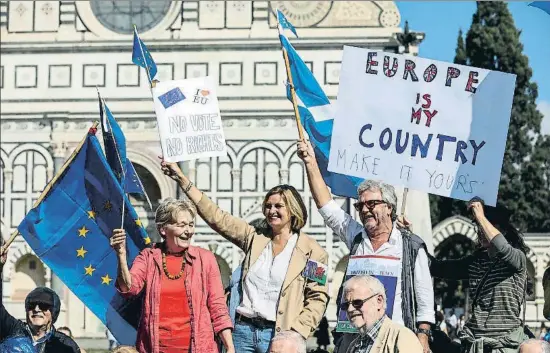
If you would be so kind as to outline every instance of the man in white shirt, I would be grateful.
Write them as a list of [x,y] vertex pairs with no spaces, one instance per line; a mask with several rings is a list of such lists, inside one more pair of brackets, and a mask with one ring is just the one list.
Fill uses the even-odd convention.
[[351,215],[345,213],[333,199],[324,181],[316,161],[313,149],[309,141],[300,141],[298,145],[298,155],[304,162],[312,195],[325,222],[346,244],[350,251],[350,255],[372,255],[397,257],[401,259],[401,270],[398,276],[393,309],[392,321],[403,325],[416,332],[425,352],[429,352],[430,325],[435,321],[433,286],[430,274],[426,248],[421,238],[407,231],[398,229],[395,224],[397,218],[396,209],[397,199],[394,186],[371,180],[366,180],[358,188],[358,202],[354,205],[359,213],[362,224],[354,220]]

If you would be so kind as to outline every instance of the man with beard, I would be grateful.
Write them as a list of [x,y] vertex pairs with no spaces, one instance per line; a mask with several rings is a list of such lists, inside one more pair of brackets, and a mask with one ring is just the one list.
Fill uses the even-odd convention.
[[[53,325],[57,320],[60,310],[60,297],[52,290],[45,287],[38,287],[29,293],[25,300],[26,322],[16,319],[6,311],[4,305],[0,301],[0,349],[6,349],[6,351],[14,351],[14,349],[10,350],[10,347],[16,348],[24,342],[30,342],[38,353],[80,353],[80,350],[74,340],[62,333],[55,330]],[[0,272],[2,272],[6,259],[8,249],[0,248]],[[0,294],[2,284],[0,280]]]
[[384,286],[377,278],[370,276],[355,276],[344,283],[344,300],[339,307],[346,311],[352,326],[359,330],[359,335],[352,341],[345,353],[379,353],[394,352],[423,353],[423,347],[412,331],[401,325],[394,322],[385,315],[386,307],[386,296]]
[[[415,332],[425,352],[429,352],[430,329],[435,320],[433,287],[430,273],[426,247],[421,238],[407,230],[398,228],[396,223],[397,217],[397,199],[394,186],[373,180],[366,180],[358,186],[358,202],[354,205],[360,217],[361,224],[348,214],[333,200],[330,192],[324,181],[316,160],[313,148],[309,141],[299,141],[298,146],[298,155],[304,162],[312,195],[327,226],[331,228],[350,249],[350,256],[359,255],[373,255],[379,257],[391,257],[400,259],[400,270],[398,274],[392,316],[392,320]],[[337,352],[346,352],[345,346],[354,338],[346,334],[336,340]],[[337,303],[341,302],[339,293]]]

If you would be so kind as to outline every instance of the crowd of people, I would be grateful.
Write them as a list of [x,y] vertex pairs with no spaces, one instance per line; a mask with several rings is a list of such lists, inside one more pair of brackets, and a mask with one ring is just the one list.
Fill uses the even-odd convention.
[[[164,199],[156,209],[155,224],[163,241],[142,251],[128,267],[125,229],[115,229],[109,241],[118,258],[116,287],[123,296],[130,297],[145,293],[135,347],[111,347],[113,352],[166,353],[213,353],[222,350],[228,353],[306,353],[306,340],[321,326],[328,330],[325,312],[329,300],[328,283],[323,276],[328,264],[328,252],[313,238],[302,231],[308,220],[308,212],[301,195],[292,185],[277,185],[266,193],[262,205],[264,219],[252,224],[223,210],[195,186],[176,164],[162,160],[160,166],[165,175],[175,180],[186,196],[185,200]],[[304,163],[312,196],[325,223],[349,247],[349,254],[399,258],[400,264],[392,312],[388,314],[388,297],[383,283],[376,276],[358,275],[345,280],[335,300],[357,333],[333,333],[336,353],[446,352],[491,353],[550,353],[550,345],[543,340],[535,340],[520,316],[528,291],[526,247],[521,234],[511,225],[509,217],[503,210],[486,208],[478,198],[469,203],[472,219],[476,226],[479,246],[475,252],[460,259],[442,260],[430,256],[421,237],[413,233],[410,221],[397,215],[397,198],[393,186],[378,181],[366,180],[358,188],[357,201],[354,206],[359,216],[358,222],[335,202],[323,179],[311,145],[308,141],[299,141],[298,155]],[[75,342],[69,329],[54,327],[60,308],[60,299],[54,291],[41,287],[30,292],[25,301],[26,321],[20,321],[8,313],[2,304],[0,308],[0,352],[84,353]],[[242,250],[245,256],[225,292],[214,254],[191,244],[198,215],[213,229]],[[468,281],[472,300],[467,320],[452,313],[448,319],[434,310],[433,277]],[[548,269],[543,280],[545,291],[545,316],[550,319],[550,275]],[[4,265],[7,249],[2,248],[0,266]],[[323,339],[324,349],[331,343]]]

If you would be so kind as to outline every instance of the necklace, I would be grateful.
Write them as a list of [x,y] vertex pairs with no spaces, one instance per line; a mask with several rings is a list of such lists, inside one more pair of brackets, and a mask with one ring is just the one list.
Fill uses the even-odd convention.
[[167,266],[166,256],[166,252],[162,252],[163,268],[165,275],[171,280],[176,280],[182,277],[183,274],[185,269],[185,256],[182,257],[182,263],[180,272],[176,275],[175,276],[169,273]]

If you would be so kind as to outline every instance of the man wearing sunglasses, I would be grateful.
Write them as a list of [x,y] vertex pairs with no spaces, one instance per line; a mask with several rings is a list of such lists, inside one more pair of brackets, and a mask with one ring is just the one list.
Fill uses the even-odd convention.
[[353,277],[343,284],[343,300],[339,307],[346,312],[351,324],[359,331],[359,335],[350,343],[348,349],[343,353],[368,353],[391,352],[423,353],[423,347],[412,331],[401,325],[395,323],[385,315],[387,303],[385,289],[382,283],[375,277],[362,275]]
[[[392,317],[392,321],[403,325],[416,333],[425,352],[429,352],[430,329],[435,320],[433,287],[430,273],[426,247],[421,238],[404,229],[398,228],[396,224],[397,216],[396,210],[397,202],[394,186],[372,180],[365,180],[358,188],[358,202],[354,204],[359,216],[361,223],[348,214],[333,200],[330,192],[324,181],[316,161],[314,151],[309,141],[298,141],[298,155],[304,162],[312,195],[325,222],[345,243],[350,250],[350,255],[372,255],[399,258],[401,271],[398,271]],[[349,342],[349,338],[336,338],[336,346],[340,346],[339,342]],[[337,352],[346,352],[345,347]],[[340,303],[340,292],[336,301]]]
[[[28,294],[25,300],[26,323],[17,319],[7,312],[2,302],[0,302],[0,348],[5,349],[11,347],[15,348],[21,345],[22,339],[27,338],[34,347],[36,352],[41,353],[80,353],[80,350],[74,340],[62,333],[56,331],[53,325],[57,319],[60,311],[60,300],[58,295],[51,289],[44,287],[38,287]],[[6,260],[7,250],[0,248],[0,272],[2,272],[4,264]],[[0,281],[0,301],[2,297],[2,281]]]

